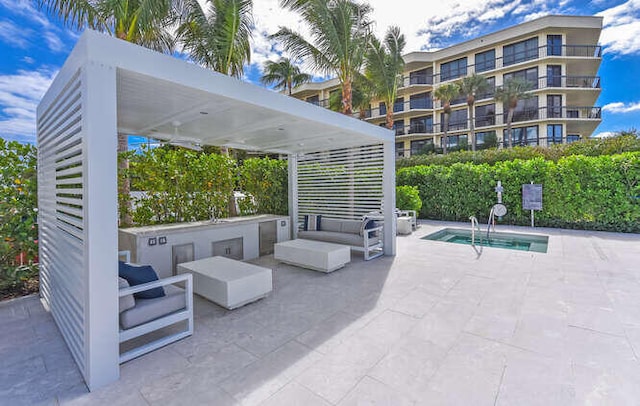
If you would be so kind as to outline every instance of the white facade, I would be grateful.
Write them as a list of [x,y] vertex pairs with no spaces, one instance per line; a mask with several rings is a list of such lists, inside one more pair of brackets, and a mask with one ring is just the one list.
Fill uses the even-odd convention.
[[[117,258],[118,254],[117,203],[117,133],[149,136],[165,140],[223,146],[285,154],[290,158],[290,217],[293,230],[297,229],[298,210],[297,162],[300,155],[327,150],[344,149],[358,150],[364,147],[379,146],[381,153],[381,185],[386,229],[384,235],[385,255],[395,255],[394,205],[395,198],[394,136],[391,131],[306,103],[92,31],[85,31],[38,107],[40,248],[42,295],[62,333],[90,389],[95,389],[117,379],[119,375]],[[321,196],[311,194],[310,198],[320,201]]]

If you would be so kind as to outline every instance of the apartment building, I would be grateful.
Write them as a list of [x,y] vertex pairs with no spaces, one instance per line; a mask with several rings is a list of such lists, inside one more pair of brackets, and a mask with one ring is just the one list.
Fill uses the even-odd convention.
[[[597,75],[601,60],[601,48],[598,43],[602,27],[602,18],[590,16],[552,16],[543,17],[433,52],[413,52],[405,55],[405,69],[397,99],[392,107],[375,100],[366,111],[353,113],[355,117],[363,118],[375,125],[385,125],[386,108],[393,108],[393,114],[397,156],[402,157],[440,149],[445,141],[442,130],[444,117],[441,103],[433,98],[433,92],[441,84],[457,80],[474,72],[485,76],[490,86],[486,94],[476,97],[474,116],[477,144],[478,148],[508,145],[506,126],[507,109],[494,99],[495,89],[511,78],[520,78],[531,82],[530,98],[519,101],[513,119],[512,145],[546,145],[571,142],[591,136],[601,121],[601,108],[594,105],[601,91],[601,80]],[[452,102],[452,110],[446,143],[449,149],[468,147],[470,122],[466,97],[462,96]],[[294,89],[293,96],[328,108],[331,93],[340,91],[338,79],[306,84]]]

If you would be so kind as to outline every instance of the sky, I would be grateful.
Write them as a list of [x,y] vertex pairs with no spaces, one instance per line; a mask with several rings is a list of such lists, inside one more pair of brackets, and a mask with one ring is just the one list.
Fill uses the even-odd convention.
[[[604,52],[599,74],[602,79],[602,92],[596,104],[603,107],[603,120],[593,136],[604,136],[616,132],[640,127],[640,0],[594,0],[588,1],[566,0],[460,0],[456,1],[416,0],[368,0],[372,8],[376,34],[381,38],[389,26],[398,25],[407,40],[406,52],[434,50],[445,47],[549,14],[596,15],[604,17],[604,26],[600,40]],[[35,143],[35,122],[37,105],[81,34],[65,26],[45,10],[37,7],[35,0],[0,0],[0,119],[0,138]],[[255,27],[253,32],[251,64],[245,68],[244,80],[258,84],[264,62],[268,60],[277,60],[283,53],[282,47],[267,38],[282,25],[304,33],[305,27],[298,15],[280,8],[277,0],[253,0]]]

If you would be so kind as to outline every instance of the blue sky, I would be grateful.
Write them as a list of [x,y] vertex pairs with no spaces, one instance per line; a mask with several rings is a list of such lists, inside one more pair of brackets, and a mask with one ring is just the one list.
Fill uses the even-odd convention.
[[[600,42],[604,47],[604,55],[599,74],[602,78],[603,91],[596,105],[604,107],[603,121],[595,133],[600,134],[635,128],[640,129],[640,6],[640,0],[599,0],[585,1],[563,0],[462,0],[455,2],[412,0],[369,0],[373,7],[377,33],[381,36],[389,25],[398,25],[407,38],[406,51],[430,50],[444,47],[548,14],[600,15],[604,17],[604,27]],[[35,142],[35,108],[77,40],[79,33],[69,29],[37,7],[34,0],[0,0],[0,136],[25,142]],[[267,59],[276,60],[282,53],[278,45],[270,42],[266,37],[283,25],[305,33],[305,29],[298,16],[280,9],[277,0],[254,0],[255,29],[252,44],[252,64],[246,69],[245,80],[256,82],[260,75],[262,65]]]

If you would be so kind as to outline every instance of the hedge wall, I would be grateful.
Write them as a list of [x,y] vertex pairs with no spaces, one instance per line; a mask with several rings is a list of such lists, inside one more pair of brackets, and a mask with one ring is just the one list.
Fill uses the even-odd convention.
[[473,215],[486,222],[491,207],[496,199],[494,188],[499,179],[504,187],[503,200],[509,211],[503,220],[507,224],[530,225],[530,212],[522,210],[521,185],[532,182],[543,184],[543,210],[536,213],[536,224],[542,226],[627,232],[640,232],[640,152],[630,152],[616,155],[591,157],[578,155],[560,158],[556,162],[539,158],[499,162],[494,165],[484,164],[458,163],[447,166],[438,165],[418,166],[400,169],[397,174],[397,184],[418,187],[423,204],[420,214],[422,218],[461,221],[468,221],[469,216]]
[[556,162],[561,158],[574,155],[596,156],[617,154],[628,152],[640,151],[640,139],[634,130],[615,137],[600,139],[589,139],[567,144],[559,144],[548,147],[538,147],[530,146],[498,149],[493,148],[475,152],[467,151],[450,152],[446,155],[438,154],[425,154],[412,156],[408,158],[398,159],[396,163],[397,168],[425,165],[450,165],[467,162],[478,164],[486,163],[491,164],[518,159],[527,159],[541,158]]

